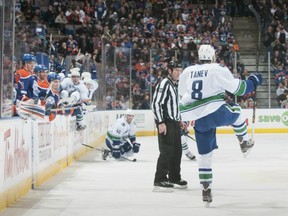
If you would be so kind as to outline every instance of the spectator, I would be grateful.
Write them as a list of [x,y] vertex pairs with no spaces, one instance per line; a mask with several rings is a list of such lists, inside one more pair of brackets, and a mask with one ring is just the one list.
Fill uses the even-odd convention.
[[59,11],[61,12],[56,16],[55,21],[55,23],[58,29],[58,33],[66,34],[65,33],[65,26],[68,22],[66,17],[63,11]]
[[285,85],[285,82],[280,82],[278,85],[276,92],[277,100],[279,108],[280,106],[281,108],[282,101],[286,99],[286,97],[287,93],[284,93],[288,91],[288,89]]
[[287,75],[287,73],[282,64],[281,64],[275,69],[274,70],[274,77],[276,85],[277,85],[285,79]]
[[95,6],[94,15],[97,20],[101,22],[101,24],[104,24],[104,22],[107,12],[107,8],[105,2],[101,0],[97,0],[97,2]]
[[267,63],[268,59],[268,54],[269,52],[271,56],[272,54],[273,49],[272,44],[275,40],[275,37],[273,33],[273,27],[271,26],[269,26],[265,34],[265,35],[264,39],[263,44],[265,48],[264,64],[265,63]]

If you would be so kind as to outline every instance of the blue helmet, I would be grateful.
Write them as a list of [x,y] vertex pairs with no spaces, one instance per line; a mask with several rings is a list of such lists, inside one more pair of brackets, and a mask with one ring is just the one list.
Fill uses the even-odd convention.
[[48,71],[48,69],[45,65],[41,65],[42,69],[42,70],[47,71]]
[[34,68],[34,73],[37,73],[41,71],[48,71],[48,68],[44,65],[36,65]]
[[57,80],[61,81],[61,77],[56,73],[54,72],[50,72],[47,77],[47,79],[49,83],[55,80]]
[[34,55],[30,54],[23,54],[22,58],[22,62],[24,63],[29,62],[33,61],[31,62],[36,62],[36,57]]

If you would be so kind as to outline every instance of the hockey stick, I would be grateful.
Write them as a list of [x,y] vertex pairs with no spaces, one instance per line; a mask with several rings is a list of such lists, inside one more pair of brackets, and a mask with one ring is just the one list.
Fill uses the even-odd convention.
[[254,141],[253,138],[254,140],[255,127],[255,123],[256,109],[257,102],[256,101],[256,87],[255,90],[255,94],[253,103],[252,122],[251,138],[252,141]]
[[188,134],[184,135],[186,136],[192,140],[196,142],[196,139],[192,137]]
[[[82,144],[83,146],[94,149],[98,151],[104,152],[104,150],[96,148],[92,146],[86,144]],[[138,160],[136,158],[132,159],[130,159],[122,156],[119,158],[121,158],[128,161],[135,162]],[[109,151],[110,153],[112,152],[110,151]]]
[[71,106],[67,105],[69,106],[65,106],[57,108],[52,109],[49,111],[53,111],[56,112],[61,111],[74,110],[79,108],[83,108],[83,111],[92,112],[95,107],[94,105],[80,106],[82,105],[76,106]]

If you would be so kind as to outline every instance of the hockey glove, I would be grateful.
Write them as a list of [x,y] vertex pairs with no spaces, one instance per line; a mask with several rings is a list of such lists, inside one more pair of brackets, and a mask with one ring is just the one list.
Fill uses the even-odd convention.
[[189,130],[186,128],[187,129],[182,129],[181,132],[181,137],[183,135],[187,136],[189,134]]
[[135,143],[137,142],[133,143],[133,151],[134,153],[138,153],[141,145],[140,143]]
[[262,75],[260,74],[252,74],[247,78],[252,81],[253,81],[254,85],[254,89],[258,88],[256,87],[262,84]]
[[183,130],[187,130],[187,129],[189,125],[189,121],[181,121],[180,124],[180,128]]
[[118,149],[113,149],[112,153],[112,157],[116,158],[114,159],[118,159],[122,156],[121,155],[120,149],[116,148]]

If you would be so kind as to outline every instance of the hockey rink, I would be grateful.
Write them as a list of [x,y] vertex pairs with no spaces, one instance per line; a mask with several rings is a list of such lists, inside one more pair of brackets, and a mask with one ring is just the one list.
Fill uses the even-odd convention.
[[[135,156],[138,162],[122,161],[116,161],[108,157],[107,161],[102,160],[98,151],[93,150],[83,157],[36,189],[32,190],[13,205],[0,213],[1,216],[111,216],[184,216],[188,215],[199,216],[245,216],[288,216],[288,134],[255,134],[255,146],[244,160],[235,135],[217,135],[219,149],[214,151],[213,162],[214,180],[212,189],[213,199],[210,208],[205,208],[202,201],[201,190],[198,179],[198,166],[197,161],[191,161],[183,154],[182,163],[182,178],[188,181],[188,190],[176,190],[172,193],[158,193],[152,192],[153,186],[153,181],[158,153],[157,137],[138,137],[137,141],[142,144],[139,154]],[[197,156],[195,143],[189,139],[189,147]]]

